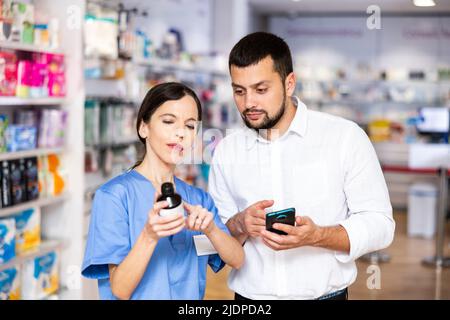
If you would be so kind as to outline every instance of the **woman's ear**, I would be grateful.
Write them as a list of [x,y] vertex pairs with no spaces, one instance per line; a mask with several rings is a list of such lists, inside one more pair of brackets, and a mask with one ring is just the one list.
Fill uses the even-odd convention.
[[286,94],[289,98],[290,97],[294,94],[296,85],[296,77],[294,72],[291,72],[286,78],[285,82]]
[[139,128],[139,134],[140,138],[145,139],[148,137],[148,125],[143,121],[141,121]]

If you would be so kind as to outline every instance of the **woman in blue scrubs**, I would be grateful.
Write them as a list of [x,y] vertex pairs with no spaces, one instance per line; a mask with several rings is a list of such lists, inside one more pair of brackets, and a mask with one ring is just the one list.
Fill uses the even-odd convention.
[[[214,203],[210,195],[202,190],[186,183],[174,176],[175,165],[181,162],[187,151],[192,148],[201,116],[201,104],[195,93],[183,84],[171,82],[158,85],[152,88],[145,97],[139,111],[137,121],[137,133],[146,150],[144,158],[136,164],[134,168],[114,178],[102,186],[96,191],[93,203],[90,226],[82,269],[82,276],[98,279],[100,299],[203,299],[205,290],[207,264],[217,273],[225,264],[237,269],[243,264],[244,254],[242,247],[229,233],[225,225],[221,221]],[[163,217],[158,212],[169,204],[155,201],[164,182],[172,182],[177,193],[181,195],[187,215],[175,214]],[[218,253],[209,255],[197,255],[192,236],[204,234],[208,238]]]

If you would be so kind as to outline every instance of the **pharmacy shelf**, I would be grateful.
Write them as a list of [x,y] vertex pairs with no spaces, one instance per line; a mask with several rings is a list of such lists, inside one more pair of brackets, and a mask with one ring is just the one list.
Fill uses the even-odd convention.
[[4,49],[8,49],[21,51],[34,52],[45,53],[60,54],[64,54],[63,52],[57,49],[49,48],[50,47],[38,46],[36,45],[17,42],[5,41],[0,41],[0,48]]
[[[85,101],[86,100],[95,100],[108,102],[112,104],[116,104],[135,105],[140,105],[141,102],[136,100],[132,100],[124,97],[119,96],[103,95],[86,95]],[[107,79],[86,79],[84,80],[90,81],[94,80],[101,81],[119,81],[124,79],[115,80]]]
[[132,138],[130,139],[125,139],[120,141],[116,141],[108,143],[100,143],[92,145],[87,145],[85,146],[85,150],[105,149],[110,148],[119,148],[124,147],[140,142],[140,140],[136,138]]
[[64,288],[60,288],[54,293],[41,299],[42,300],[72,300],[71,291],[65,287]]
[[64,193],[58,196],[39,198],[35,200],[26,202],[16,205],[2,209],[0,209],[0,218],[9,216],[14,215],[14,214],[33,207],[43,207],[62,202],[63,201],[69,198],[68,194]]
[[175,62],[168,60],[160,59],[156,59],[142,60],[138,59],[136,60],[132,60],[133,64],[140,66],[144,66],[163,69],[165,70],[180,71],[192,72],[197,73],[205,73],[225,77],[229,77],[228,73],[224,72],[224,71],[211,68],[207,68],[195,65],[187,65]]
[[26,261],[42,255],[46,254],[55,250],[63,249],[63,242],[56,240],[43,240],[39,246],[35,249],[31,249],[23,253],[18,255],[14,258],[4,264],[0,264],[0,271],[19,265]]
[[22,98],[11,96],[12,97],[7,96],[3,96],[1,97],[0,98],[0,106],[19,106],[42,105],[61,105],[65,103],[67,98],[63,97],[61,98],[57,97],[35,98]]
[[302,78],[300,82],[311,83],[338,84],[359,85],[385,84],[390,85],[427,85],[446,84],[450,84],[450,79],[388,79],[312,79]]
[[58,154],[63,152],[65,150],[62,148],[37,148],[39,149],[34,149],[30,150],[15,152],[10,152],[0,153],[0,161],[10,160],[17,159],[43,156],[51,154]]

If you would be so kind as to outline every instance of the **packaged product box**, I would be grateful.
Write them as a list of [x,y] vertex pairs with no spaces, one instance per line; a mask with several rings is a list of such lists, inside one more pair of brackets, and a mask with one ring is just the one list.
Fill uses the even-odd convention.
[[41,242],[41,218],[40,209],[37,207],[22,211],[14,216],[15,220],[16,230],[16,250],[17,254],[23,253],[28,250],[36,248]]
[[28,150],[36,148],[37,138],[37,131],[36,127],[32,126],[22,125],[9,125],[6,130],[6,135],[5,133],[7,152],[14,152]]
[[11,6],[12,12],[12,16],[13,20],[11,40],[14,41],[33,44],[34,9],[34,5],[33,4],[16,1],[13,1]]
[[6,129],[8,125],[9,119],[8,121],[8,116],[3,114],[0,114],[0,153],[5,152],[6,152],[7,148],[6,147]]
[[48,92],[48,96],[53,97],[64,97],[66,94],[65,68],[65,60],[64,55],[52,54],[45,54],[45,56],[41,57],[41,61],[42,59],[47,62],[48,80],[48,87],[47,85]]
[[65,182],[68,178],[64,169],[61,165],[61,160],[59,155],[55,154],[51,154],[47,156],[43,156],[39,157],[38,162],[39,192],[40,196],[45,197],[50,197],[60,195],[65,189]]
[[55,250],[51,252],[26,261],[23,265],[22,280],[21,279],[22,286],[21,295],[23,299],[30,300],[35,300],[44,298],[49,295],[55,293],[59,288],[59,259],[58,254]]
[[0,300],[19,300],[21,291],[20,282],[20,268],[16,266],[16,267],[9,268],[4,270],[0,270]]
[[67,119],[67,112],[62,110],[45,110],[40,113],[40,119],[39,132],[38,143],[39,147],[54,148],[63,146],[65,141],[65,131]]
[[25,161],[25,171],[26,193],[26,199],[29,201],[39,198],[39,191],[38,170],[37,157],[32,157],[30,158],[26,158]]
[[38,173],[38,188],[39,196],[44,198],[49,196],[48,188],[47,184],[48,166],[48,160],[47,156],[39,156],[38,159],[37,163]]
[[18,97],[23,98],[28,98],[30,95],[31,80],[32,68],[33,64],[31,61],[25,60],[21,60],[18,62],[17,69],[17,82],[15,95]]
[[0,221],[0,265],[6,263],[12,259],[16,256],[15,245],[15,218],[2,218]]
[[8,41],[10,40],[12,25],[12,1],[14,0],[0,0],[0,41]]
[[4,50],[0,50],[0,96],[13,96],[16,94],[17,80],[17,65],[18,63],[16,53]]
[[18,160],[13,160],[10,162],[11,182],[11,194],[12,204],[15,205],[22,203],[26,201],[26,192],[25,169],[25,162],[23,158]]

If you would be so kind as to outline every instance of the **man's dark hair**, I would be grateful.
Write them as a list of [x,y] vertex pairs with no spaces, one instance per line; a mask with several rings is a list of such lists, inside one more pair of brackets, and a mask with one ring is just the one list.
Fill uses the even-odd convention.
[[280,76],[283,82],[290,73],[293,72],[293,68],[292,59],[289,47],[283,39],[273,34],[264,32],[256,32],[248,35],[241,39],[232,49],[229,56],[229,69],[233,65],[240,67],[245,67],[256,64],[268,56],[270,56],[274,63],[274,69]]

